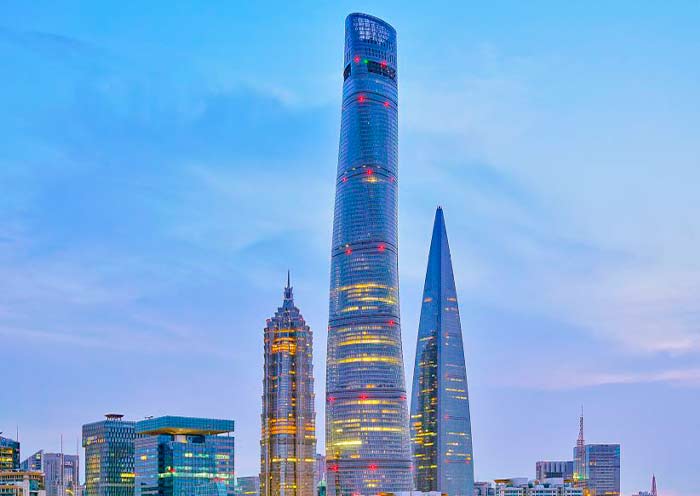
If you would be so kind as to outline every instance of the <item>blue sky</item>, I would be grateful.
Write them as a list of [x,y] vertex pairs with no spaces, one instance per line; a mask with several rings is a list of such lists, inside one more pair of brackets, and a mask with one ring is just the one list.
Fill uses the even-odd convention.
[[534,475],[535,460],[571,458],[580,404],[585,404],[588,441],[622,443],[623,493],[646,489],[654,471],[663,496],[700,494],[696,455],[700,401],[700,198],[699,4],[695,2],[499,2],[456,6],[449,2],[339,2],[335,3],[153,2],[144,3],[5,2],[0,20],[0,346],[5,374],[0,430],[13,433],[18,423],[25,456],[38,449],[58,450],[60,432],[72,447],[82,425],[114,410],[133,418],[165,414],[229,417],[237,421],[237,469],[240,476],[257,473],[262,360],[262,327],[280,303],[287,268],[291,268],[297,303],[314,331],[319,439],[323,439],[323,391],[330,238],[339,126],[344,18],[350,11],[365,11],[389,20],[398,30],[400,87],[400,267],[405,360],[411,377],[423,279],[435,205],[444,206],[457,280],[467,353],[477,479]]

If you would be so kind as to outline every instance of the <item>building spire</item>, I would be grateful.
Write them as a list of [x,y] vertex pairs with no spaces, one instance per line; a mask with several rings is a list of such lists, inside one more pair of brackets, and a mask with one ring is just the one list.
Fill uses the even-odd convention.
[[584,423],[583,404],[581,407],[581,412],[579,426],[579,434],[577,442],[577,447],[583,447],[585,443],[584,438]]
[[658,496],[657,493],[657,487],[656,483],[655,474],[653,474],[652,479],[651,495],[654,496]]
[[290,270],[288,270],[287,277],[287,284],[284,290],[284,297],[285,305],[287,302],[292,303],[293,303],[293,289],[291,285],[291,281]]

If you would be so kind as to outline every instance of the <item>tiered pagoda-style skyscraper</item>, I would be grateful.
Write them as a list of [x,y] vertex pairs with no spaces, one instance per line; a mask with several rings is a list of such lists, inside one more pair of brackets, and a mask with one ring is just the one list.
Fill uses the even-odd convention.
[[413,446],[416,490],[424,492],[435,491],[452,496],[472,496],[474,483],[473,457],[469,401],[463,344],[456,290],[450,252],[442,209],[438,208],[436,213],[429,255],[418,334],[411,403],[411,434]]
[[314,481],[314,472],[316,448],[312,346],[313,337],[311,330],[304,320],[298,308],[294,305],[292,288],[288,277],[287,286],[284,291],[283,304],[268,322],[264,332],[264,368],[262,408],[260,496],[305,496],[315,494]]
[[329,496],[407,491],[413,488],[399,310],[397,223],[398,122],[396,33],[393,27],[380,19],[364,14],[351,14],[346,18],[343,96],[332,247],[327,361],[326,420],[327,479]]

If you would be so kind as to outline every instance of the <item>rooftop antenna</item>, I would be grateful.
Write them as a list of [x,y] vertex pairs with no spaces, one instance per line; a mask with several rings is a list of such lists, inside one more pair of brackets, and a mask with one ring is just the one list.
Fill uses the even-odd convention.
[[584,439],[584,423],[583,404],[581,407],[581,412],[579,426],[579,435],[577,441],[577,447],[582,448],[583,448],[585,444]]
[[60,496],[64,496],[65,492],[65,460],[63,442],[63,436],[61,433],[60,437],[61,459],[61,466],[60,489]]

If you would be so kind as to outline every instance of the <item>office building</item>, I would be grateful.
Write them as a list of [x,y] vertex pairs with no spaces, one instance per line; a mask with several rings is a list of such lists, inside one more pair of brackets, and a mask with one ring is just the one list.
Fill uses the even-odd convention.
[[43,473],[43,459],[44,451],[40,450],[23,460],[20,464],[20,470],[24,471],[39,472]]
[[260,492],[260,481],[258,476],[247,476],[245,477],[238,477],[237,479],[236,494],[239,496],[259,496]]
[[435,491],[453,496],[472,496],[474,491],[474,476],[471,425],[465,359],[458,304],[450,251],[442,208],[438,208],[435,216],[423,294],[414,370],[411,407],[411,437],[413,445],[416,490],[424,492]]
[[135,422],[135,431],[138,436],[134,441],[135,471],[134,495],[139,496],[233,496],[235,492],[234,461],[234,420],[169,416],[164,416]]
[[574,461],[538,461],[536,464],[536,473],[535,477],[537,481],[542,481],[546,479],[559,478],[571,482],[573,481],[574,465]]
[[79,477],[80,469],[79,456],[59,453],[45,453],[42,449],[21,462],[20,466],[23,471],[41,472],[44,476],[44,485],[47,496],[77,496],[80,491]]
[[318,491],[319,483],[326,480],[326,456],[318,453],[315,455],[314,476],[314,490],[316,491],[316,495]]
[[0,471],[0,496],[46,496],[46,492],[44,488],[44,476],[39,472],[32,472],[16,470],[10,471]]
[[499,479],[495,480],[495,496],[585,496],[584,489],[575,487],[571,484],[555,479],[543,482],[539,481],[531,481],[526,478],[513,478],[511,479]]
[[495,487],[492,482],[482,481],[478,481],[474,483],[474,496],[495,496]]
[[45,477],[45,482],[46,496],[66,496],[75,495],[78,489],[79,485],[80,464],[78,455],[74,455],[58,453],[43,453],[43,466],[42,471]]
[[620,496],[620,444],[585,444],[584,459],[585,470],[584,474],[585,486],[591,496]]
[[0,436],[0,471],[20,470],[20,443],[12,439],[6,437]]
[[288,276],[282,306],[278,308],[273,317],[268,319],[264,332],[264,367],[261,424],[261,456],[260,491],[262,496],[302,496],[314,494],[314,473],[316,449],[313,368],[313,333],[294,304],[293,290]]
[[82,445],[85,449],[85,496],[134,496],[134,456],[135,422],[123,420],[123,414],[107,414],[105,420],[83,425],[82,432]]
[[579,422],[579,434],[573,452],[574,459],[573,463],[574,467],[573,482],[576,487],[585,489],[588,496],[620,496],[620,444],[586,444],[584,436],[584,419],[582,410]]
[[406,391],[402,352],[399,300],[397,220],[398,134],[397,63],[396,32],[389,24],[373,16],[355,13],[348,16],[346,22],[343,73],[343,93],[332,244],[327,363],[326,416],[327,491],[329,495],[371,494],[410,491],[413,485]]

